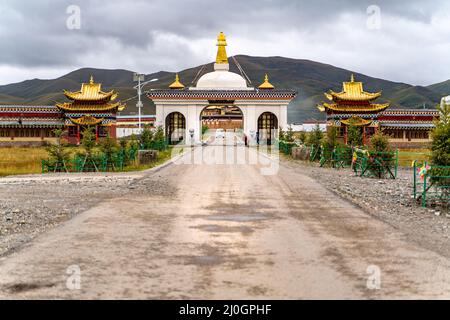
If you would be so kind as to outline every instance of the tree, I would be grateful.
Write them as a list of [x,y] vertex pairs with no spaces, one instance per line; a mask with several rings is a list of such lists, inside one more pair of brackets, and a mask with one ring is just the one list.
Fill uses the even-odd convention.
[[142,149],[147,150],[152,149],[152,147],[154,139],[154,134],[153,129],[152,131],[149,125],[145,126],[139,138],[141,147]]
[[293,143],[295,139],[294,134],[292,127],[293,126],[289,126],[287,131],[286,132],[284,136],[284,140],[289,143]]
[[431,148],[432,152],[431,158],[433,165],[444,166],[450,166],[450,105],[443,103],[436,108],[439,110],[440,116],[439,120],[435,120],[435,128],[432,132],[432,144]]
[[164,143],[165,141],[165,135],[163,126],[158,126],[156,129],[154,136],[154,141],[158,143]]
[[111,138],[109,135],[107,137],[100,140],[100,142],[99,146],[101,151],[106,159],[107,163],[107,167],[108,166],[110,165],[113,169],[114,170],[116,169],[114,163],[114,156],[118,153],[119,149],[116,139]]
[[280,127],[279,130],[279,139],[280,141],[284,141],[285,139],[285,133],[282,127]]
[[70,157],[70,153],[67,149],[67,145],[62,139],[65,133],[62,129],[56,129],[52,131],[57,139],[55,144],[51,144],[45,148],[48,153],[50,159],[54,164],[54,172],[60,171],[65,170],[63,171],[68,172],[66,164]]
[[128,145],[128,141],[125,139],[123,138],[119,140],[119,143],[121,151],[124,152],[126,151]]
[[303,130],[301,133],[300,131],[299,138],[299,139],[302,144],[305,144],[307,140],[307,138],[308,138],[306,133]]
[[96,145],[96,137],[94,132],[93,131],[92,127],[88,126],[90,127],[86,127],[82,132],[82,135],[81,144],[85,151],[85,154],[90,157],[93,153],[93,150]]
[[362,146],[363,144],[363,137],[361,129],[362,128],[354,125],[350,125],[348,126],[347,137],[347,143],[353,146]]
[[157,128],[152,130],[149,126],[146,126],[140,136],[140,140],[141,148],[148,150],[154,149],[158,150],[162,150],[166,148],[165,140],[165,136],[164,129],[162,126],[158,126]]
[[387,152],[391,151],[391,149],[389,141],[389,137],[384,134],[381,130],[378,130],[371,138],[371,150],[375,151],[376,152]]
[[308,144],[311,146],[318,147],[321,145],[324,135],[318,123],[315,127],[314,129],[309,135],[308,140]]
[[84,149],[85,153],[84,154],[84,160],[81,169],[84,170],[86,165],[88,162],[92,163],[92,164],[95,169],[95,171],[98,171],[98,168],[93,157],[93,152],[94,148],[96,145],[96,136],[94,132],[92,127],[88,126],[82,131],[82,135],[81,144]]
[[328,144],[329,148],[334,149],[338,144],[338,132],[336,127],[333,126],[327,130],[326,137],[326,143]]
[[328,128],[326,135],[324,139],[322,139],[322,161],[323,161],[322,165],[326,162],[333,160],[333,152],[335,148],[338,144],[337,135],[337,128],[333,126]]

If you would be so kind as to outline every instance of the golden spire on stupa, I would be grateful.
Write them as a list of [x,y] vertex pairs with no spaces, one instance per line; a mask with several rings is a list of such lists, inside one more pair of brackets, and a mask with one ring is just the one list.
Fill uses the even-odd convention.
[[218,64],[228,64],[228,59],[225,46],[226,47],[227,46],[226,37],[224,33],[222,32],[220,32],[217,39],[217,43],[218,49],[217,53],[216,62]]
[[177,73],[175,77],[175,81],[168,87],[171,89],[182,89],[186,87],[180,82],[180,79],[178,73]]
[[265,75],[264,81],[259,87],[259,89],[274,89],[274,86],[269,82],[269,78],[267,72]]

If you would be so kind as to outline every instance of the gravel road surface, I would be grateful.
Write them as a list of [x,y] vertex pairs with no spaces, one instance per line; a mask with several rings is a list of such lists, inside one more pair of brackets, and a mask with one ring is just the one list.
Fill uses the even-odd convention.
[[349,298],[353,299],[414,298],[450,298],[450,261],[447,255],[422,244],[394,224],[384,221],[326,188],[310,175],[310,170],[287,164],[281,166],[250,149],[237,156],[237,164],[224,164],[218,161],[223,153],[232,155],[240,148],[210,146],[185,155],[177,162],[160,169],[133,175],[102,176],[89,187],[83,182],[74,182],[69,189],[59,176],[51,183],[34,182],[43,190],[36,193],[36,198],[42,199],[43,192],[47,193],[46,202],[33,201],[33,189],[21,182],[18,187],[0,186],[2,199],[6,199],[6,193],[24,188],[21,196],[14,195],[9,201],[20,211],[28,212],[28,203],[21,208],[15,197],[34,204],[41,211],[66,207],[68,211],[65,221],[19,246],[0,259],[0,298],[72,298],[105,299],[109,298],[190,299],[274,299]]

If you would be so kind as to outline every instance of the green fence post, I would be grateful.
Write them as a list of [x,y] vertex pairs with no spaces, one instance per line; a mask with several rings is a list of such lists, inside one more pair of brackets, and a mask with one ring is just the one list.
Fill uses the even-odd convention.
[[395,169],[395,179],[397,179],[398,170],[398,166],[399,152],[398,147],[396,150],[396,154]]
[[426,181],[427,179],[427,174],[425,174],[424,177],[423,187],[422,196],[422,207],[426,208],[426,197],[427,189],[426,191],[427,185]]
[[417,199],[417,183],[416,170],[417,160],[414,160],[413,163],[413,193],[414,199]]

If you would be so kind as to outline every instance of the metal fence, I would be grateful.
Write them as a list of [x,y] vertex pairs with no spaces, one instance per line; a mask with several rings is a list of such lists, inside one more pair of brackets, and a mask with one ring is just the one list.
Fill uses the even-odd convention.
[[59,172],[102,172],[123,171],[125,166],[136,160],[138,151],[137,148],[129,148],[131,149],[121,151],[108,156],[104,154],[88,156],[76,155],[73,159],[59,161],[55,160],[42,160],[41,164],[42,168],[42,173]]
[[398,150],[386,152],[379,152],[347,146],[337,147],[333,149],[328,149],[322,146],[311,146],[310,161],[319,161],[321,167],[328,165],[333,168],[339,169],[342,168],[352,168],[356,175],[363,177],[387,178],[396,179],[397,177],[399,161],[399,155]]
[[388,178],[393,179],[397,179],[398,167],[398,150],[393,151],[389,152],[381,152],[371,151],[355,148],[354,147],[352,160],[353,164],[353,169],[356,175],[363,177]]
[[288,142],[279,140],[279,150],[286,155],[291,155],[292,151],[292,148],[296,146],[297,145],[293,142]]
[[430,165],[426,162],[413,161],[413,196],[417,201],[421,203],[422,207],[437,206],[443,206],[447,207],[450,206],[450,166],[436,166]]

